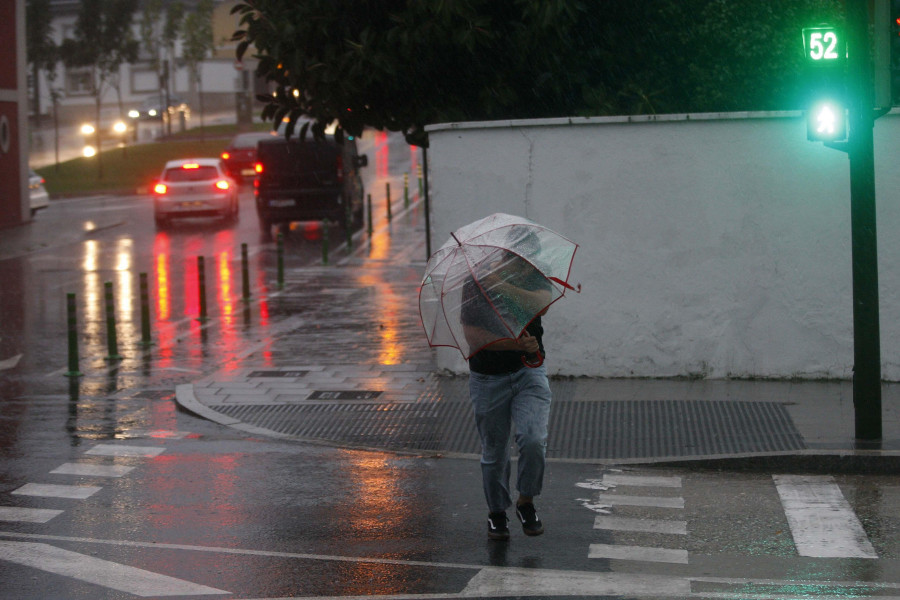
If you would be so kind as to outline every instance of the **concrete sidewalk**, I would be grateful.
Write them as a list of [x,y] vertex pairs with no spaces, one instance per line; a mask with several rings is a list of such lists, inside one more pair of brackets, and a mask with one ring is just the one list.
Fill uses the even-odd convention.
[[[177,400],[183,407],[213,421],[257,435],[340,446],[422,454],[478,458],[479,445],[471,418],[465,377],[438,374],[418,319],[417,289],[425,264],[424,213],[418,203],[378,230],[353,253],[333,266],[288,270],[284,289],[269,296],[268,303],[284,319],[263,352],[248,352],[241,363],[177,388]],[[883,442],[863,447],[855,442],[851,383],[847,382],[809,382],[564,378],[551,381],[554,394],[548,455],[553,460],[620,463],[681,462],[767,466],[790,460],[796,468],[895,469],[900,463],[900,385],[883,386]],[[432,240],[433,251],[443,240]]]

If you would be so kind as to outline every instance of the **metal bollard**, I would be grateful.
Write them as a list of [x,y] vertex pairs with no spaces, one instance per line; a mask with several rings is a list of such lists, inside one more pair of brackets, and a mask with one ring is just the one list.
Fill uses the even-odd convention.
[[422,198],[424,196],[423,189],[423,173],[421,165],[417,165],[418,184],[419,188],[419,198]]
[[368,221],[367,230],[367,234],[371,237],[373,233],[372,208],[372,199],[371,194],[367,194],[367,223]]
[[348,252],[352,252],[353,240],[353,220],[351,208],[348,202],[347,207],[345,223],[345,227],[346,243]]
[[245,301],[249,301],[251,296],[248,261],[248,245],[242,242],[241,247],[242,275],[242,296]]
[[113,291],[113,286],[112,282],[104,282],[105,309],[107,328],[107,338],[108,354],[106,358],[110,361],[121,360],[122,356],[118,354],[115,317]]
[[277,259],[277,285],[278,289],[283,289],[284,285],[284,248],[283,233],[279,231],[276,237]]
[[408,173],[404,173],[404,208],[409,208],[409,180],[408,182],[409,177]]
[[139,273],[140,283],[141,322],[142,337],[140,345],[144,347],[151,346],[153,343],[151,338],[150,323],[149,293],[148,278],[147,273]]
[[68,370],[65,374],[66,377],[79,377],[83,375],[79,370],[79,357],[77,331],[76,304],[74,293],[67,293],[67,321],[68,343]]
[[386,184],[386,193],[387,215],[387,219],[389,223],[392,219],[390,184],[388,181]]
[[198,279],[199,301],[199,307],[200,313],[198,319],[203,322],[208,320],[207,311],[207,306],[205,272],[205,261],[203,256],[197,256]]
[[322,220],[322,256],[323,264],[326,265],[328,264],[329,238],[329,223],[328,219]]

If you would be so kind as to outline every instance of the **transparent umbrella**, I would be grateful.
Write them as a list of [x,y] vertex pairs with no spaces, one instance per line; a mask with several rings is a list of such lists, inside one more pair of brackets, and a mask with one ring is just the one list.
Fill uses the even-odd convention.
[[[431,346],[445,346],[459,349],[465,360],[498,340],[519,338],[529,324],[569,290],[580,291],[580,284],[577,289],[568,282],[577,244],[548,228],[521,217],[500,213],[496,213],[465,226],[452,233],[450,239],[429,258],[419,293],[419,311],[428,342]],[[543,357],[522,360],[530,366],[539,366]]]

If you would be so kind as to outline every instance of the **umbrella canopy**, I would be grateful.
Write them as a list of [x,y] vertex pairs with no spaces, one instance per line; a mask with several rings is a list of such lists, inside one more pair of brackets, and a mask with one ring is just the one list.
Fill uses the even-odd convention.
[[452,233],[450,238],[428,261],[419,293],[419,309],[428,342],[432,346],[458,347],[465,360],[497,340],[519,338],[529,324],[569,290],[575,290],[568,282],[577,244],[548,228],[521,217],[497,213],[465,226]]

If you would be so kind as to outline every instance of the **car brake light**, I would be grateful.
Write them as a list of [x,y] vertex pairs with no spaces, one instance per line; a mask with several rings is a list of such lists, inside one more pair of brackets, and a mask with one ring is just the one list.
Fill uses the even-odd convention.
[[258,162],[254,164],[254,171],[258,174],[262,173],[264,169],[262,163]]
[[228,190],[230,186],[229,182],[225,180],[217,180],[214,186],[220,190]]
[[227,152],[222,152],[221,157],[223,160],[227,160],[230,158],[230,154]]
[[196,163],[187,163],[183,165],[182,166],[183,169],[199,169],[200,165]]
[[154,186],[153,190],[156,194],[161,195],[165,195],[167,192],[167,186],[162,183],[158,183]]

